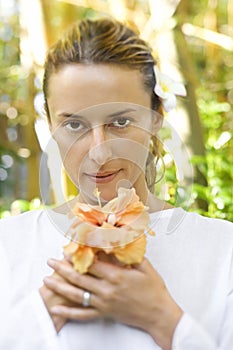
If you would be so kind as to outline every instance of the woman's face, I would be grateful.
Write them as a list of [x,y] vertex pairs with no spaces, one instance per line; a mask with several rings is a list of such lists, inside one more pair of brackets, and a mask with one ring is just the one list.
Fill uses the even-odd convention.
[[142,199],[147,191],[144,173],[150,139],[156,117],[152,115],[150,108],[151,96],[145,89],[140,72],[136,70],[132,70],[114,65],[100,64],[87,65],[81,64],[70,64],[63,67],[57,72],[52,74],[49,81],[49,90],[48,103],[51,119],[50,128],[60,150],[64,165],[70,177],[79,189],[82,198],[91,203],[96,199],[93,195],[93,191],[97,187],[101,194],[101,200],[108,201],[115,197],[119,186],[134,186],[138,195]]

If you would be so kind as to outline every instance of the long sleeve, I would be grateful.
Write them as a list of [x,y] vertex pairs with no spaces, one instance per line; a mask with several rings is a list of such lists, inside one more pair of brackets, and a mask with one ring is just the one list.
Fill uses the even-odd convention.
[[0,345],[0,349],[15,350],[23,350],[27,349],[40,350],[60,350],[58,336],[48,313],[38,291],[34,291],[17,302],[9,306],[5,316],[1,315],[1,324]]
[[215,341],[211,336],[202,326],[188,314],[184,313],[181,319],[176,328],[173,338],[172,350],[229,350],[233,349],[233,263],[229,275],[230,282],[229,283],[229,290],[226,299],[225,311],[221,325],[220,331]]
[[218,348],[209,334],[203,330],[203,329],[192,317],[185,313],[184,313],[180,321],[177,326],[173,337],[172,350],[215,350],[219,349],[223,350],[230,350],[230,347],[224,348]]
[[[0,259],[0,279],[1,283],[0,294],[0,349],[13,350],[61,350],[60,342],[52,321],[41,297],[39,291],[43,277],[51,273],[46,263],[49,257],[56,257],[55,253],[48,254],[46,249],[50,249],[51,245],[55,246],[60,237],[56,240],[52,234],[53,230],[49,230],[51,241],[45,239],[39,234],[40,226],[40,216],[41,212],[33,212],[25,214],[7,219],[0,220]],[[42,232],[47,232],[45,228]]]

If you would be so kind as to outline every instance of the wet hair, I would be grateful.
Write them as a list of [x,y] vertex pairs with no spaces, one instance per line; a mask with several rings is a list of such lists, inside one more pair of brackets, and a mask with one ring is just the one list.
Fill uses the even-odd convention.
[[[131,69],[139,70],[141,72],[142,80],[146,90],[151,94],[151,108],[155,111],[160,111],[160,100],[153,90],[156,82],[153,68],[156,62],[152,54],[151,48],[131,29],[119,22],[112,19],[105,19],[92,20],[86,19],[79,22],[72,26],[48,51],[45,63],[44,77],[43,82],[43,89],[45,101],[45,111],[49,120],[50,120],[49,108],[47,100],[49,93],[49,79],[52,74],[57,72],[66,65],[71,64],[108,64],[121,65]],[[160,148],[158,139],[152,135],[153,146],[151,148],[151,152],[154,156],[148,157],[146,169],[146,178],[148,187],[153,193],[156,177],[155,164],[159,157],[159,150]]]

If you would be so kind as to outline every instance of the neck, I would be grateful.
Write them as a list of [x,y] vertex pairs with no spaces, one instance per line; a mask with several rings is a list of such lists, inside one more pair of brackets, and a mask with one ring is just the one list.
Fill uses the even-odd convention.
[[155,195],[150,192],[147,186],[146,181],[144,175],[138,178],[134,185],[136,192],[143,204],[149,208],[149,212],[154,212],[172,208],[174,207],[162,200],[158,199]]

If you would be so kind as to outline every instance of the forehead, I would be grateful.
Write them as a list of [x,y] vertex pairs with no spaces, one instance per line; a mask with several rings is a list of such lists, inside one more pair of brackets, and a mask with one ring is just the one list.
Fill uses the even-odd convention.
[[142,75],[140,71],[123,66],[108,64],[94,64],[90,65],[80,64],[70,64],[62,67],[57,72],[52,74],[49,81],[48,92],[48,100],[49,108],[52,113],[74,113],[92,106],[112,102],[123,102],[137,104],[149,108],[151,99],[150,93],[145,89]]

